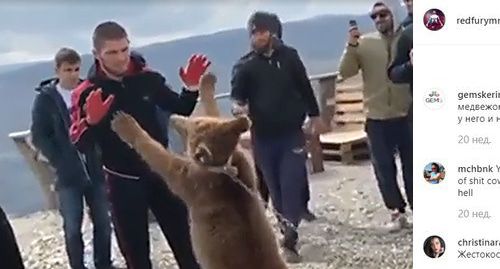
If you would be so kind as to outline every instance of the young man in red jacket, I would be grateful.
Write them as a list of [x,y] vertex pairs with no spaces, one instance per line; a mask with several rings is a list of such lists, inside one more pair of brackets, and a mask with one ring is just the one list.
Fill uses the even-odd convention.
[[110,123],[114,112],[120,110],[132,115],[146,132],[158,141],[163,141],[165,135],[157,117],[157,108],[186,116],[191,114],[197,101],[199,80],[211,63],[202,55],[193,56],[186,67],[180,69],[180,76],[185,86],[180,94],[173,91],[165,84],[165,79],[161,74],[147,69],[144,65],[144,61],[130,54],[128,37],[124,28],[115,22],[104,22],[95,29],[93,37],[94,55],[96,60],[87,79],[73,93],[72,99],[73,103],[71,135],[72,141],[81,149],[95,143],[101,147],[102,159],[107,176],[113,219],[120,249],[126,260],[128,269],[152,269],[150,258],[150,247],[148,227],[148,209],[151,209],[168,241],[180,269],[198,269],[199,267],[193,253],[190,239],[187,209],[180,199],[173,195],[157,174],[153,173],[140,157],[111,130]]

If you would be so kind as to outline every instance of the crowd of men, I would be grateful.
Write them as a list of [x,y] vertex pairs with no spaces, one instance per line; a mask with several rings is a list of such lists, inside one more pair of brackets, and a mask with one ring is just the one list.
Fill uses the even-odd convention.
[[[183,83],[180,93],[173,91],[160,73],[148,69],[144,57],[130,51],[128,34],[124,28],[116,22],[109,21],[97,25],[92,36],[94,61],[86,79],[80,79],[81,58],[76,50],[65,48],[58,50],[54,61],[56,78],[42,81],[35,90],[37,94],[33,105],[31,131],[33,143],[54,167],[57,175],[56,186],[67,254],[71,269],[85,269],[81,228],[85,201],[88,206],[93,226],[94,265],[98,269],[114,269],[110,251],[111,246],[112,222],[120,249],[128,268],[139,269],[151,268],[148,222],[148,210],[152,211],[173,252],[180,269],[199,268],[191,246],[187,210],[185,206],[127,145],[122,142],[110,128],[110,121],[115,111],[122,110],[132,115],[151,136],[167,147],[168,139],[165,117],[160,112],[191,115],[198,98],[200,80],[211,63],[205,55],[194,55],[180,71],[179,76]],[[254,12],[247,24],[252,50],[237,61],[232,71],[231,88],[234,115],[247,114],[252,121],[251,137],[253,154],[259,174],[269,193],[283,236],[282,246],[288,262],[301,262],[297,244],[299,236],[297,230],[302,219],[314,221],[314,214],[308,210],[309,186],[306,165],[305,134],[320,134],[328,128],[319,116],[320,112],[304,65],[296,49],[283,42],[281,23],[277,15],[266,12]],[[395,22],[395,15],[384,2],[375,2],[370,13],[377,31],[362,35],[355,24],[349,29],[347,43],[340,62],[339,74],[346,79],[362,71],[364,86],[364,100],[367,111],[366,131],[371,149],[374,170],[383,200],[390,213],[389,227],[394,231],[408,226],[406,206],[412,207],[412,133],[411,94],[413,58],[412,49],[412,0],[403,0],[408,9],[408,16],[398,27]],[[0,243],[0,268],[24,268],[12,229],[4,213],[0,211],[1,238],[8,238]],[[396,151],[401,159],[407,203],[398,188],[395,158]]]

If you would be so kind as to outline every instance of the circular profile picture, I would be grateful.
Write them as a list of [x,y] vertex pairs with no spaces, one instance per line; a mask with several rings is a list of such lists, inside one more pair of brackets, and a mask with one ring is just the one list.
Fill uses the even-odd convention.
[[437,110],[443,107],[444,105],[444,99],[443,92],[436,89],[432,89],[428,91],[427,91],[424,96],[424,103],[429,109],[433,110]]
[[436,162],[432,162],[428,164],[427,164],[424,169],[424,178],[428,183],[433,184],[438,184],[444,180],[445,176],[445,171],[444,166]]
[[445,243],[444,241],[441,237],[434,235],[427,238],[424,243],[424,252],[428,257],[433,258],[438,258],[442,256],[444,254],[445,250]]
[[437,31],[443,28],[445,24],[445,16],[443,12],[441,10],[437,9],[429,9],[425,14],[423,19],[425,27],[432,31]]

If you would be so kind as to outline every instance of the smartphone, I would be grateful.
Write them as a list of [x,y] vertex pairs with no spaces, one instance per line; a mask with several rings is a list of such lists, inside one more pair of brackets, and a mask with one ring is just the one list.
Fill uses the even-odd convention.
[[[357,21],[353,19],[352,18],[349,22],[350,31],[351,30],[358,30],[358,28]],[[355,37],[359,38],[360,36],[358,35]]]

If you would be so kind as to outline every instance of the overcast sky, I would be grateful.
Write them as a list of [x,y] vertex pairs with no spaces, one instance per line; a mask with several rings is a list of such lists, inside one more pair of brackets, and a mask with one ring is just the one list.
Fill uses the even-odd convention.
[[135,1],[113,0],[100,1],[94,0],[78,1],[78,4],[66,4],[77,0],[43,1],[43,5],[34,0],[19,0],[19,2],[10,4],[6,1],[0,4],[0,65],[47,59],[51,59],[56,50],[62,46],[72,47],[83,53],[88,53],[91,49],[90,37],[93,29],[100,22],[107,20],[115,20],[125,26],[129,32],[133,46],[140,46],[152,43],[190,36],[211,33],[226,29],[244,27],[249,14],[256,10],[264,10],[276,12],[283,21],[297,20],[324,14],[354,14],[367,13],[373,0],[314,0],[272,1],[258,0],[218,1],[212,0],[170,1],[166,0],[142,1],[138,5]]

